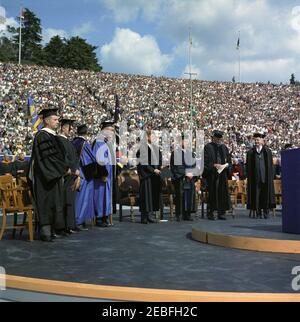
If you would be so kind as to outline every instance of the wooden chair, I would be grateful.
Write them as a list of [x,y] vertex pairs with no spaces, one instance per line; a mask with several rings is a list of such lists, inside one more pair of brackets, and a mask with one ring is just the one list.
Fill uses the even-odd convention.
[[238,195],[238,185],[236,180],[228,180],[228,187],[230,198],[232,205],[232,210],[231,208],[232,216],[233,217],[235,217],[234,209],[237,205]]
[[[23,182],[17,185],[13,182],[13,177],[9,175],[5,175],[0,177],[0,191],[1,199],[0,197],[2,212],[2,225],[0,233],[0,240],[1,240],[6,229],[14,229],[14,234],[16,229],[21,229],[21,235],[24,228],[28,226],[29,234],[29,240],[33,242],[33,207],[31,202],[29,202],[30,196],[30,190],[28,186]],[[7,227],[7,216],[10,214],[14,214],[14,223],[11,227]],[[19,213],[24,214],[23,224],[17,224],[17,216]],[[25,222],[27,217],[27,223]]]
[[[278,205],[282,205],[282,187],[281,180],[279,179],[275,179],[274,182],[274,186],[275,198],[276,206]],[[276,209],[273,209],[273,215],[275,218],[276,214]]]
[[237,183],[237,197],[239,201],[240,199],[243,208],[245,208],[246,204],[247,196],[247,184],[245,180],[238,180]]
[[228,188],[232,204],[235,206],[237,206],[238,194],[238,185],[236,180],[228,180]]
[[196,208],[198,211],[201,201],[201,180],[197,180],[195,183],[196,200],[196,204],[197,204]]
[[130,217],[132,222],[136,221],[135,220],[133,207],[138,206],[139,202],[139,178],[136,172],[132,170],[127,170],[129,171],[124,171],[119,175],[117,179],[118,183],[118,191],[119,213],[119,221],[121,222],[123,219],[123,213],[122,208],[124,204],[130,206]]
[[163,205],[169,206],[170,210],[170,217],[171,221],[175,217],[174,212],[175,207],[174,202],[174,196],[175,192],[174,187],[171,180],[167,179],[165,179],[164,181],[163,179],[162,189]]

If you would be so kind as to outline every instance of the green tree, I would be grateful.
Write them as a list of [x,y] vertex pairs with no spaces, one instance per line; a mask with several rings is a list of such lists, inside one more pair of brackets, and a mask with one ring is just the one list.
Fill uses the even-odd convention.
[[91,45],[86,42],[86,40],[81,38],[77,36],[78,37],[73,37],[66,41],[65,54],[64,58],[65,62],[63,67],[76,69],[80,70],[84,70],[101,71],[102,67],[98,63],[95,51],[97,47]]
[[[42,34],[41,21],[33,12],[26,8],[23,12],[22,27],[21,33],[22,37],[22,54],[21,59],[22,57],[22,62],[26,63],[43,64],[43,55],[41,42],[42,40]],[[10,30],[13,34],[13,44],[19,46],[19,28],[10,27]],[[21,18],[19,17],[16,19],[18,20]]]
[[12,41],[7,37],[2,37],[0,40],[0,61],[5,62],[16,62],[17,60],[17,50]]
[[61,39],[58,35],[53,37],[52,37],[49,42],[44,48],[44,57],[46,66],[64,67],[65,65],[65,61],[64,57],[66,49],[66,43],[65,39]]

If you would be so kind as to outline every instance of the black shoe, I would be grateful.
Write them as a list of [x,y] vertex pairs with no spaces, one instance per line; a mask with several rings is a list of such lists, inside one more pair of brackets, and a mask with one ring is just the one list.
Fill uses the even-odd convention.
[[44,242],[53,242],[53,238],[51,236],[41,235],[40,236],[40,240]]
[[104,228],[108,227],[107,223],[105,222],[96,222],[96,226],[99,227]]
[[264,213],[263,217],[264,215],[264,219],[269,219],[269,214],[268,213]]
[[65,232],[70,235],[78,233],[79,232],[75,229],[77,228],[73,229],[69,229]]
[[58,238],[69,237],[69,234],[65,231],[57,231],[57,232],[53,234],[54,238]]
[[88,227],[87,229],[84,225],[78,225],[75,230],[78,231],[88,231]]
[[221,220],[227,220],[225,215],[218,215],[218,219]]
[[62,235],[53,233],[51,236],[51,237],[53,240],[57,239],[61,239],[64,237]]
[[147,218],[143,218],[142,220],[141,218],[141,224],[148,224],[148,222]]
[[214,215],[215,214],[208,214],[207,219],[208,217],[208,221],[209,220],[215,221],[216,219]]
[[153,217],[149,216],[148,215],[147,220],[150,224],[151,223],[157,223],[157,222]]
[[186,217],[182,220],[187,221],[194,221],[193,218],[192,219],[189,215],[188,217]]

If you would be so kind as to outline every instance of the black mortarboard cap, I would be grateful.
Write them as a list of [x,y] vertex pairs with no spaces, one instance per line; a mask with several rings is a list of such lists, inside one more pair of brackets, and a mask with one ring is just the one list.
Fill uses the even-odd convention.
[[253,134],[253,138],[264,138],[267,136],[265,134],[261,133],[257,133],[259,132]]
[[290,149],[294,146],[290,143],[288,143],[284,145],[284,149],[287,150],[285,149]]
[[49,109],[44,109],[40,111],[38,115],[41,116],[42,116],[43,120],[44,119],[46,118],[54,115],[57,116],[57,113],[58,109],[56,108],[53,108]]
[[222,132],[218,130],[214,130],[212,134],[212,136],[218,138],[222,138],[223,136],[223,132]]
[[87,128],[86,124],[82,124],[84,125],[79,125],[77,128],[77,134],[79,135],[83,135],[87,134],[88,130],[88,126]]
[[105,121],[101,123],[101,130],[102,130],[108,127],[115,127],[115,122],[113,121]]
[[72,125],[74,125],[72,124],[76,121],[75,120],[69,119],[62,119],[64,118],[60,119],[61,126],[63,126],[67,124]]

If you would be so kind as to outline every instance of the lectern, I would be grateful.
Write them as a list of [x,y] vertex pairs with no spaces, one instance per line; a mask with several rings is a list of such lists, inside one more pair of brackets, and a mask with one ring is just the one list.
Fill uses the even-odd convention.
[[283,232],[296,234],[300,234],[300,149],[289,149],[281,152],[282,178],[282,193],[283,207],[282,214]]

